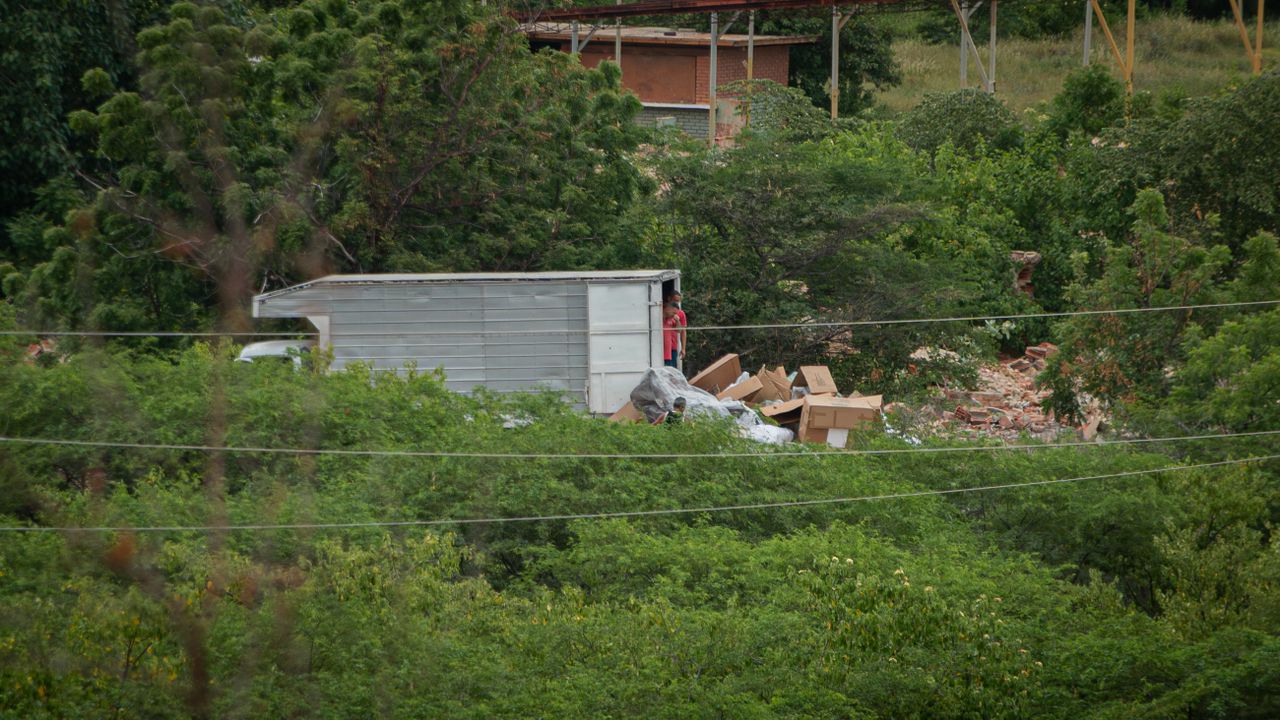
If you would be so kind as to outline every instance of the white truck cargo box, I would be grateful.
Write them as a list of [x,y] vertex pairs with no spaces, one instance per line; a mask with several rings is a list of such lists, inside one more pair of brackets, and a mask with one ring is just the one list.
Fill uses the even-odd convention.
[[319,344],[333,352],[335,370],[360,361],[376,368],[403,371],[410,363],[422,371],[443,367],[449,388],[465,393],[478,385],[500,392],[548,389],[563,392],[577,404],[595,413],[612,413],[622,406],[647,369],[662,366],[662,298],[680,287],[678,270],[630,270],[624,271],[509,273],[332,275],[253,298],[253,316],[261,318],[306,317],[319,332]]

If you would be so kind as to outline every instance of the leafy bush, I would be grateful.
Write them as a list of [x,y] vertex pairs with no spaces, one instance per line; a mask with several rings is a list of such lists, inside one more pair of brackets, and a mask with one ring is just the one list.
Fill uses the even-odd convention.
[[953,92],[928,94],[916,107],[904,114],[900,122],[899,135],[912,148],[932,153],[946,143],[969,151],[982,146],[995,150],[1012,148],[1021,144],[1021,129],[1011,111],[997,98],[980,90],[966,89]]
[[[1165,396],[1172,370],[1179,362],[1181,337],[1190,319],[1189,311],[1118,315],[1088,315],[1071,318],[1059,327],[1062,352],[1050,361],[1045,378],[1056,389],[1050,405],[1061,417],[1074,417],[1074,387],[1111,404]],[[1108,247],[1098,279],[1087,277],[1088,257],[1082,253],[1076,259],[1080,280],[1069,288],[1068,295],[1079,307],[1093,309],[1165,307],[1211,302],[1215,297],[1217,280],[1232,258],[1226,246],[1194,242],[1167,231],[1170,223],[1161,194],[1151,189],[1140,192],[1132,210],[1137,217],[1128,242]]]
[[1280,193],[1271,181],[1273,168],[1280,156],[1280,144],[1270,126],[1270,118],[1280,111],[1280,77],[1273,73],[1248,80],[1237,88],[1226,88],[1220,96],[1187,101],[1181,114],[1137,118],[1126,127],[1107,130],[1094,141],[1078,143],[1066,157],[1066,170],[1073,178],[1071,203],[1082,227],[1114,238],[1123,235],[1135,217],[1128,211],[1142,188],[1158,188],[1164,193],[1174,227],[1189,233],[1209,222],[1215,222],[1227,246],[1238,252],[1246,240],[1259,231],[1280,232]]
[[799,89],[781,85],[770,80],[742,80],[722,85],[719,90],[723,95],[736,97],[739,101],[738,114],[751,122],[744,132],[779,134],[799,141],[820,139],[834,133],[840,128],[847,128],[853,123],[846,118],[832,121],[829,115],[814,105]]
[[[353,713],[445,717],[530,716],[809,716],[1067,717],[1145,711],[1152,706],[1272,708],[1275,690],[1255,684],[1274,654],[1274,547],[1259,529],[1278,498],[1270,471],[1204,471],[1201,475],[861,502],[841,498],[1069,477],[1164,466],[1167,458],[1112,449],[911,455],[633,459],[501,459],[290,455],[5,444],[0,460],[29,498],[21,515],[5,512],[5,524],[112,525],[358,523],[350,527],[238,531],[13,535],[0,546],[0,620],[7,629],[0,669],[8,710],[30,718],[109,714],[189,717],[253,714],[345,717]],[[452,395],[436,374],[307,373],[284,365],[231,363],[231,349],[200,346],[171,355],[83,352],[46,368],[13,361],[17,343],[9,341],[0,371],[0,434],[283,447],[528,452],[711,453],[749,449],[728,425],[626,426],[581,417],[550,396]],[[831,503],[624,519],[461,524],[464,519],[766,503],[827,498]],[[361,521],[438,521],[459,520],[439,529],[359,527]],[[903,442],[860,432],[853,441],[865,448],[906,448]],[[1239,559],[1258,572],[1247,578],[1222,575],[1222,558]],[[1145,609],[1154,597],[1169,618],[1134,614],[1114,588]],[[1236,609],[1209,622],[1196,619],[1222,599]],[[523,428],[502,427],[513,412],[533,421]],[[1205,526],[1230,529],[1214,539],[1198,533]]]
[[1114,126],[1123,118],[1125,108],[1124,87],[1104,65],[1095,64],[1072,72],[1065,78],[1062,91],[1053,98],[1046,126],[1060,138],[1065,140],[1071,132],[1079,132],[1088,137],[1096,135],[1106,128]]

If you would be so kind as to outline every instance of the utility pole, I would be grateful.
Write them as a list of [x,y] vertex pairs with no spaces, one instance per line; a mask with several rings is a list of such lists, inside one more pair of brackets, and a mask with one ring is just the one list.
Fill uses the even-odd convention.
[[1085,17],[1083,47],[1083,66],[1088,67],[1090,63],[1092,33],[1093,11],[1091,4],[1086,0],[1085,5]]
[[710,16],[710,50],[709,73],[709,96],[708,143],[711,148],[715,146],[717,123],[717,102],[718,66],[717,68],[719,35],[718,28],[718,13],[712,12]]
[[991,94],[995,94],[996,72],[996,54],[997,32],[997,4],[998,0],[990,0],[989,6],[990,16],[989,24],[990,22],[989,34],[987,92]]
[[839,46],[841,25],[839,8],[833,4],[832,11],[831,65],[830,72],[830,114],[832,121],[838,118],[839,90]]

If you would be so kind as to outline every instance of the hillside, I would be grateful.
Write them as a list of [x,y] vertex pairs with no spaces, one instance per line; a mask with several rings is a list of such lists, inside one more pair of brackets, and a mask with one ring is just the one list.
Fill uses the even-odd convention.
[[[1159,14],[1138,20],[1135,47],[1135,90],[1161,97],[1198,96],[1207,95],[1248,78],[1250,69],[1236,26],[1231,21],[1195,21],[1182,17]],[[1032,40],[1000,37],[997,42],[997,95],[1015,112],[1035,107],[1059,93],[1065,76],[1082,65],[1082,26],[1068,38]],[[946,45],[931,44],[917,37],[906,37],[909,25],[896,17],[887,20],[902,31],[893,44],[893,52],[902,69],[903,84],[876,95],[879,103],[895,113],[915,106],[926,93],[957,90],[959,74],[958,40]],[[1099,25],[1095,22],[1091,61],[1117,68]],[[1272,67],[1280,55],[1272,38],[1280,34],[1280,23],[1269,22],[1265,31],[1264,62]],[[1112,27],[1123,53],[1123,17]],[[976,88],[980,79],[970,56],[969,81]],[[975,38],[985,59],[985,36]]]
[[[842,92],[851,113],[834,123],[819,96],[824,60],[811,44],[802,84],[753,84],[751,129],[720,145],[645,126],[619,66],[531,46],[502,4],[464,0],[126,0],[32,4],[1,18],[0,76],[19,81],[0,105],[0,431],[0,718],[645,719],[1276,720],[1280,704],[1280,72],[1246,78],[1228,26],[1148,20],[1138,86],[1204,95],[1186,103],[1134,101],[1103,66],[1075,72],[1070,43],[1007,43],[1001,96],[969,90],[926,95],[916,70],[878,120],[849,119],[868,99]],[[844,39],[866,43],[844,57],[853,84],[886,71],[888,39],[856,21]],[[245,345],[269,335],[308,355],[240,357]],[[822,12],[770,20],[769,33],[821,31]],[[656,424],[611,422],[581,410],[626,405]],[[701,369],[703,387],[761,405],[723,405],[679,379]],[[938,89],[955,48],[899,44],[939,63]]]

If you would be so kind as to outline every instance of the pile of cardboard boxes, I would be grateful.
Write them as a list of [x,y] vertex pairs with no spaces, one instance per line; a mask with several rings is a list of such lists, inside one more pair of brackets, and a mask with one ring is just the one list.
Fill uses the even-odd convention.
[[[758,410],[761,415],[795,432],[799,442],[824,443],[837,448],[846,447],[849,430],[861,424],[877,421],[881,418],[882,396],[862,396],[856,392],[842,398],[827,366],[802,366],[792,378],[781,365],[773,369],[763,367],[753,375],[744,376],[738,354],[729,354],[720,358],[689,380],[689,384],[715,395],[718,399],[740,401]],[[620,419],[632,415],[625,406],[615,418]]]

